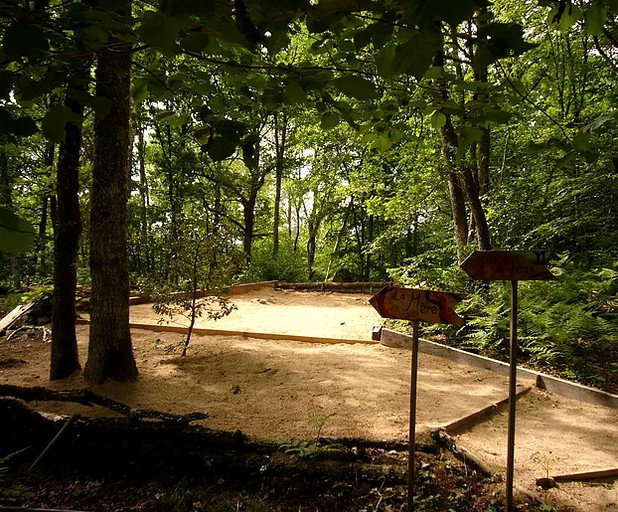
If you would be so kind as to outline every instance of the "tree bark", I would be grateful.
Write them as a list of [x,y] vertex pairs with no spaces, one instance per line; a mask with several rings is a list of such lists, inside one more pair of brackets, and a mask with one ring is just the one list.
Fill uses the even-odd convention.
[[[38,264],[44,271],[46,264],[45,255],[47,243],[46,240],[46,235],[48,219],[48,212],[50,200],[50,194],[46,192],[42,196],[41,214],[38,231],[38,235],[34,252],[30,264],[29,279],[32,279],[36,276]],[[56,145],[52,142],[48,142],[44,155],[44,167],[48,169],[50,174],[55,160],[55,153]]]
[[476,238],[479,250],[491,250],[489,229],[483,206],[480,197],[479,190],[479,186],[470,169],[469,168],[464,170],[462,182],[474,222],[475,232],[474,234]]
[[275,198],[274,207],[273,230],[273,258],[277,260],[279,249],[279,236],[281,195],[283,171],[287,131],[287,117],[284,113],[281,127],[279,126],[278,117],[275,113],[274,121],[275,123],[275,149],[276,153],[275,174]]
[[145,127],[140,124],[138,127],[138,142],[137,146],[139,174],[140,178],[139,185],[139,189],[141,202],[140,209],[140,239],[139,250],[140,272],[150,273],[152,269],[150,250],[150,228],[148,218],[148,210],[150,206],[149,187],[146,172],[146,167],[145,163],[146,157],[146,144],[144,136]]
[[79,124],[67,123],[65,127],[65,140],[60,147],[57,175],[57,217],[54,229],[54,266],[53,279],[54,287],[52,309],[52,331],[50,380],[64,379],[80,368],[75,329],[76,310],[75,305],[75,293],[77,281],[77,259],[82,226],[78,196],[79,188],[79,163],[82,138],[82,128],[83,108],[79,101],[72,97],[72,93],[86,88],[68,86],[65,104],[81,119]]
[[455,132],[450,118],[448,118],[446,124],[441,128],[442,142],[442,152],[444,160],[448,167],[448,174],[447,179],[449,191],[453,222],[455,243],[458,248],[466,247],[468,239],[468,222],[464,192],[462,186],[461,179],[457,171],[454,154],[453,154],[458,143],[457,136]]
[[[130,82],[131,56],[129,44],[116,41],[99,53],[96,75],[97,96],[104,97],[110,102],[111,108],[106,115],[97,115],[95,119],[95,151],[91,197],[90,264],[92,284],[90,338],[88,357],[84,372],[85,379],[93,383],[101,383],[110,379],[122,382],[137,380],[138,372],[133,354],[129,326],[129,285],[127,243],[127,203],[129,191],[130,135]],[[130,4],[124,11],[118,14],[130,15]]]
[[[9,162],[8,155],[4,146],[5,141],[0,141],[0,203],[10,209],[13,209],[12,192],[12,186],[9,168]],[[10,253],[11,271],[13,282],[13,287],[16,291],[21,289],[21,279],[18,255],[15,253]]]

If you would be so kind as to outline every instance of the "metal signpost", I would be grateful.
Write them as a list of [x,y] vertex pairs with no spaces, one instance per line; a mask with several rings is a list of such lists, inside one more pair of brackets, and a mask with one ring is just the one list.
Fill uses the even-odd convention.
[[555,278],[547,268],[546,263],[546,257],[544,252],[538,253],[531,251],[476,251],[459,265],[472,279],[485,281],[502,280],[511,282],[510,352],[509,361],[510,366],[509,379],[509,404],[507,446],[506,497],[506,511],[511,512],[513,508],[514,453],[515,447],[516,392],[517,372],[516,356],[517,352],[517,321],[518,299],[517,284],[519,280],[546,280]]
[[443,323],[459,325],[463,323],[463,319],[456,314],[453,307],[465,296],[462,294],[389,286],[376,293],[369,301],[381,316],[385,318],[408,320],[412,322],[413,328],[411,351],[410,409],[409,414],[409,447],[408,470],[408,511],[412,512],[414,508],[414,463],[417,383],[419,320],[431,323]]

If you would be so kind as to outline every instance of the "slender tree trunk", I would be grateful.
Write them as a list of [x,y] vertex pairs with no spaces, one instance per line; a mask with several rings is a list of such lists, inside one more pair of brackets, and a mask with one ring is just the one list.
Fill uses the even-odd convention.
[[[130,89],[131,49],[128,43],[115,42],[99,53],[96,75],[97,96],[104,97],[111,103],[111,110],[105,115],[98,115],[95,119],[95,151],[91,200],[90,251],[90,266],[92,283],[90,338],[88,357],[84,372],[85,379],[93,383],[101,383],[110,379],[122,382],[137,380],[138,373],[132,349],[129,325],[129,284],[127,246],[127,203],[129,191],[130,135]],[[130,6],[118,14],[130,15]]]
[[[1,204],[11,209],[13,208],[11,176],[10,176],[8,155],[4,146],[5,141],[1,139],[0,144],[0,204]],[[10,256],[12,277],[13,281],[13,287],[16,291],[21,289],[21,280],[19,262],[17,254],[11,252]]]
[[197,238],[196,243],[195,251],[193,255],[193,259],[191,271],[192,271],[192,290],[190,323],[187,332],[187,336],[184,343],[183,350],[181,356],[186,356],[196,319],[197,313],[198,289],[198,272],[202,240],[198,239]]
[[252,191],[249,199],[243,203],[243,224],[244,228],[243,239],[243,250],[247,263],[251,262],[252,248],[252,244],[254,235],[255,223],[255,206],[257,199],[257,191],[254,195]]
[[[50,201],[50,194],[45,192],[42,198],[41,212],[41,216],[39,224],[38,235],[34,253],[32,256],[29,275],[30,279],[34,278],[37,272],[37,267],[40,263],[41,268],[45,268],[45,255],[47,243],[46,238],[49,205]],[[44,166],[51,171],[54,164],[56,147],[54,143],[49,142],[46,147],[44,157]]]
[[276,259],[279,251],[279,236],[280,214],[281,193],[285,151],[287,130],[287,116],[283,115],[282,126],[279,126],[277,114],[275,116],[275,148],[276,152],[275,181],[275,198],[274,207],[273,230],[273,258]]
[[149,238],[150,228],[148,220],[148,209],[150,204],[148,180],[147,180],[145,160],[146,160],[146,146],[143,127],[140,122],[138,129],[138,141],[137,145],[139,174],[140,180],[139,185],[139,189],[141,201],[140,216],[140,250],[141,272],[150,273],[152,266],[150,254],[150,242]]
[[455,243],[458,248],[463,247],[467,244],[468,238],[468,222],[465,198],[460,176],[457,171],[454,153],[457,147],[458,141],[451,119],[447,117],[447,121],[441,130],[442,140],[442,153],[444,160],[448,167],[448,174],[447,179],[449,191],[453,222]]
[[315,217],[312,213],[307,220],[308,228],[307,253],[308,277],[311,282],[315,276],[314,264],[315,260],[316,248],[317,235],[319,227],[319,222],[316,215]]
[[[77,281],[77,258],[82,225],[78,198],[79,184],[79,164],[82,136],[81,124],[67,123],[65,129],[65,141],[61,144],[57,172],[57,222],[55,226],[54,249],[54,271],[53,275],[54,287],[53,300],[50,380],[62,379],[69,376],[80,367],[75,329],[76,310],[75,305],[75,293]],[[78,88],[69,86],[65,103],[81,120],[83,115],[83,107],[71,94],[78,92]]]
[[374,237],[374,228],[375,230],[374,221],[374,215],[369,215],[367,219],[367,232],[365,244],[365,255],[366,259],[364,280],[368,281],[370,280],[371,272],[371,252],[368,247],[373,241]]
[[478,184],[474,178],[470,169],[465,169],[462,181],[468,201],[474,222],[475,232],[475,236],[480,250],[487,250],[491,249],[489,230],[483,206],[480,197]]

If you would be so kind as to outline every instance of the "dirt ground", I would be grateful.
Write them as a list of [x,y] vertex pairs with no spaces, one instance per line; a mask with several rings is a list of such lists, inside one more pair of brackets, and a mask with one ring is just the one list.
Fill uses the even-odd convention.
[[[93,390],[137,408],[148,408],[177,413],[204,411],[211,415],[203,424],[216,430],[239,431],[255,439],[278,440],[315,437],[322,422],[322,437],[354,437],[384,440],[406,440],[408,431],[410,362],[409,352],[370,342],[372,329],[383,321],[368,303],[367,295],[328,293],[309,293],[263,289],[232,297],[238,309],[218,322],[199,320],[198,327],[261,333],[265,332],[365,341],[365,343],[314,343],[225,335],[193,337],[186,357],[179,356],[183,335],[132,329],[132,341],[141,378],[134,384],[106,383]],[[515,482],[526,489],[535,490],[536,477],[618,467],[618,410],[573,401],[535,389],[518,402]],[[508,380],[489,371],[463,366],[438,357],[421,354],[419,361],[417,410],[417,431],[440,427],[508,396]],[[49,382],[49,343],[16,335],[10,342],[0,341],[0,356],[14,358],[15,364],[0,366],[0,383],[66,389],[87,387],[80,374],[60,382]],[[561,484],[556,490],[540,491],[545,498],[568,503],[584,511],[618,511],[618,484],[615,480],[598,484]],[[502,472],[506,458],[506,414],[498,414],[459,436],[460,443]],[[111,414],[105,411],[53,403],[39,403],[37,409],[60,413]],[[131,322],[154,324],[159,320],[149,305],[131,307]],[[77,326],[81,362],[86,362],[88,325]]]

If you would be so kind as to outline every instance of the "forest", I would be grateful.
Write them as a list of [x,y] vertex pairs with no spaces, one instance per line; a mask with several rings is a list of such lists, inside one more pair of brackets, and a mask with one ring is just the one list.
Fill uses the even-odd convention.
[[474,250],[513,249],[544,251],[557,281],[520,283],[520,357],[530,366],[613,392],[618,391],[618,1],[614,0],[277,0],[160,0],[2,0],[0,6],[0,286],[15,300],[47,293],[53,303],[51,379],[63,379],[80,366],[75,350],[75,286],[92,287],[89,357],[83,372],[90,382],[135,380],[138,371],[132,358],[128,316],[129,290],[185,290],[195,286],[215,291],[236,281],[329,281],[339,271],[355,281],[396,281],[406,285],[467,293],[458,310],[467,320],[463,327],[426,327],[424,334],[487,356],[504,357],[508,350],[509,283],[474,284],[457,265]]

